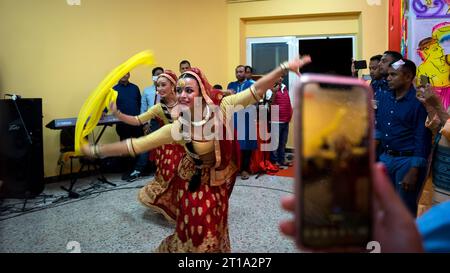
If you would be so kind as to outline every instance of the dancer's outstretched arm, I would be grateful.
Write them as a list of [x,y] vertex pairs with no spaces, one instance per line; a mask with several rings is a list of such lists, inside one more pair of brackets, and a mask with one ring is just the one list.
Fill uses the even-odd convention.
[[307,55],[302,57],[298,56],[294,59],[283,63],[278,67],[255,82],[254,87],[257,97],[261,98],[266,94],[267,90],[273,88],[274,84],[279,80],[281,76],[284,76],[287,72],[291,71],[295,73],[300,76],[299,69],[311,62],[311,57]]
[[239,93],[232,95],[224,97],[221,103],[222,112],[227,110],[224,110],[230,106],[234,106],[241,105],[244,107],[251,105],[261,100],[269,89],[273,88],[274,84],[283,76],[290,70],[300,76],[299,69],[311,62],[311,58],[308,56],[298,57],[293,60],[288,62],[283,63],[272,71],[258,80],[248,89]]
[[137,116],[133,116],[125,114],[121,112],[117,108],[117,107],[116,103],[112,102],[110,105],[110,109],[114,116],[121,121],[127,124],[135,126],[139,126],[142,125],[148,121],[158,116],[162,117],[164,115],[159,104],[154,105],[145,112]]
[[143,153],[163,145],[168,144],[174,142],[174,138],[172,136],[172,124],[167,124],[154,132],[148,135],[138,138],[129,139],[122,141],[109,144],[95,145],[85,145],[81,147],[82,153],[89,157],[96,158],[102,157],[117,156],[135,156],[138,154]]

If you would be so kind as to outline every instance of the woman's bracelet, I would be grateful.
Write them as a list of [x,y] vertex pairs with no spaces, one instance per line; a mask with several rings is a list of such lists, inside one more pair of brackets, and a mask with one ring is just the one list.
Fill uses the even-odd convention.
[[280,64],[280,67],[285,75],[286,74],[289,72],[289,64],[286,60],[286,62],[284,62]]
[[94,158],[100,158],[101,155],[100,154],[98,145],[91,145],[90,147],[91,153]]
[[250,88],[251,93],[256,101],[260,101],[262,98],[259,97],[256,91],[256,89],[254,85],[251,85]]
[[126,140],[126,144],[128,153],[131,157],[135,157],[136,156],[136,152],[135,151],[132,143],[132,139],[130,138]]

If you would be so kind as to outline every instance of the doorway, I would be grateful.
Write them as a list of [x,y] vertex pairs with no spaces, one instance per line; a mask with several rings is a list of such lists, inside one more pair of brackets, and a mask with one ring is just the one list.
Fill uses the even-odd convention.
[[304,67],[301,71],[303,73],[314,73],[329,74],[347,76],[351,76],[351,62],[354,55],[354,37],[317,37],[315,38],[300,38],[298,42],[299,48],[299,54],[302,55],[309,54],[314,62]]

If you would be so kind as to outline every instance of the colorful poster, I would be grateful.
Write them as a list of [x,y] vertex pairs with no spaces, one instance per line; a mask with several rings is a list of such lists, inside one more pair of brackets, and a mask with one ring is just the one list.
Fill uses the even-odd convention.
[[435,19],[438,18],[448,18],[450,11],[449,4],[450,6],[450,0],[410,0],[411,6],[411,10],[418,19],[422,19],[431,18]]
[[431,85],[436,88],[434,89],[440,96],[446,108],[450,105],[450,55],[450,21],[449,6],[450,0],[445,1],[443,0],[415,0],[410,1],[409,18],[410,26],[408,38],[408,53],[409,59],[413,60],[417,66],[417,78],[419,82],[422,75],[428,77]]

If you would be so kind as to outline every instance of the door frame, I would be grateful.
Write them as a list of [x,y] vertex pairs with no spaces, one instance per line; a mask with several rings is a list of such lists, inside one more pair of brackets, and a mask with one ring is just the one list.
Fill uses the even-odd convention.
[[[357,35],[355,34],[353,35],[330,35],[308,36],[286,36],[272,37],[250,38],[246,38],[246,63],[251,66],[253,66],[252,61],[252,45],[262,43],[286,43],[288,46],[288,53],[289,59],[293,59],[298,55],[299,51],[299,44],[300,40],[325,39],[352,38],[352,46],[353,58],[357,59],[356,55],[357,45],[356,46],[357,39]],[[297,76],[293,72],[289,72],[288,77],[291,100],[295,99],[294,98],[292,93],[295,87]]]

